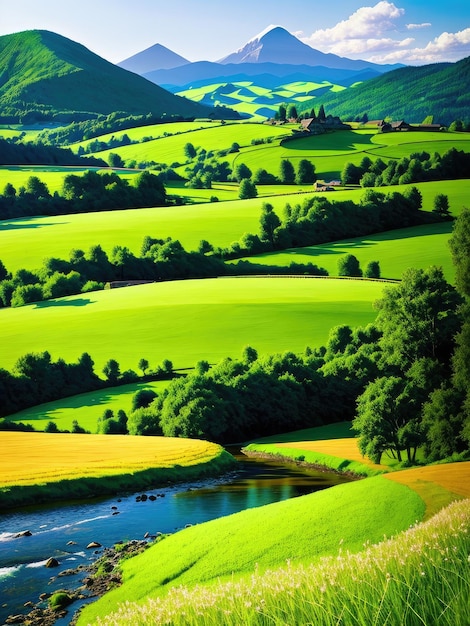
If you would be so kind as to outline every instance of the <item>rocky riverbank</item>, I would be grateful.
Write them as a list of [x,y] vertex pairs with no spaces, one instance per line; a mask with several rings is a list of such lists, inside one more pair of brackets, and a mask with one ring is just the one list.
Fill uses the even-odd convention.
[[[91,565],[81,565],[76,568],[62,571],[55,578],[66,578],[70,576],[82,575],[77,586],[70,590],[64,583],[64,589],[50,593],[41,594],[38,603],[28,602],[25,606],[27,613],[23,614],[10,615],[4,623],[32,626],[53,626],[58,619],[66,617],[74,609],[73,605],[78,601],[87,601],[101,596],[111,589],[121,584],[121,577],[120,562],[138,554],[146,549],[153,543],[162,539],[163,535],[156,536],[149,536],[142,540],[134,540],[124,543],[119,543],[112,547],[97,552],[98,558]],[[72,626],[76,620],[76,615],[69,622]]]

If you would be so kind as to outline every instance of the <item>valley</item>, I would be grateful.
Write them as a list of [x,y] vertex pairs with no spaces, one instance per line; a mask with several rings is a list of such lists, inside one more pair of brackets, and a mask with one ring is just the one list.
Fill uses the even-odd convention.
[[[157,43],[115,65],[68,37],[38,29],[0,36],[0,439],[0,554],[1,620],[27,624],[36,610],[51,622],[86,624],[327,624],[464,625],[470,580],[467,574],[469,499],[469,370],[470,138],[468,58],[415,67],[322,53],[280,26],[270,27],[218,61],[192,61]],[[42,568],[47,557],[87,563],[143,539],[143,524],[135,522],[137,505],[146,510],[146,550],[132,558],[96,566],[108,582],[92,604],[76,570],[69,586]],[[83,541],[110,528],[109,546],[99,546],[94,556],[62,546],[53,523],[67,509],[67,528]],[[241,487],[231,473],[259,462],[259,471]],[[312,476],[323,487],[306,496]],[[17,576],[23,576],[18,595],[11,593]],[[29,519],[37,537],[24,536]],[[218,511],[211,511],[214,482]],[[160,505],[159,518],[145,508]]]

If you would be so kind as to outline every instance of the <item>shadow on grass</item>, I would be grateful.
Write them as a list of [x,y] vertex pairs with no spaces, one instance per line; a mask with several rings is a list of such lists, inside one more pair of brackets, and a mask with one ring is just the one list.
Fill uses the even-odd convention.
[[51,300],[47,300],[35,303],[35,307],[38,308],[63,307],[67,306],[78,307],[86,306],[95,302],[88,298],[78,298],[71,300],[61,299]]
[[20,230],[25,229],[36,229],[43,228],[48,226],[52,226],[68,224],[69,222],[65,221],[49,222],[37,222],[38,217],[34,217],[30,218],[20,218],[17,220],[9,220],[0,222],[0,231]]

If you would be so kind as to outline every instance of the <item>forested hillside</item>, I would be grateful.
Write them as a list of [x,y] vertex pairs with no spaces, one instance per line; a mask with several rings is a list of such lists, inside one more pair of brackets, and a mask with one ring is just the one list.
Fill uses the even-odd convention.
[[0,120],[9,123],[19,122],[30,123],[43,120],[76,121],[93,118],[100,114],[108,114],[119,111],[127,115],[151,113],[157,115],[193,117],[198,116],[208,116],[210,109],[174,95],[141,77],[116,66],[100,57],[81,45],[55,33],[37,30],[18,33],[0,37],[0,98],[2,103]]
[[404,119],[409,122],[422,122],[428,115],[433,115],[435,122],[447,125],[457,119],[468,120],[470,116],[469,110],[470,102],[470,56],[454,64],[442,63],[416,67],[408,67],[395,70],[349,89],[344,93],[329,94],[304,103],[302,110],[308,111],[313,106],[317,107],[326,103],[331,114],[339,116],[343,119],[360,119],[365,115],[371,120],[389,117],[395,120]]

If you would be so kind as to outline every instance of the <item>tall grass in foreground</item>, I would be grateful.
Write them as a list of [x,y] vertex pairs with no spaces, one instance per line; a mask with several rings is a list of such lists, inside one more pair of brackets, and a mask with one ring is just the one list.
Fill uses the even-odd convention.
[[287,564],[281,568],[260,574],[255,571],[249,578],[206,586],[172,588],[165,598],[149,599],[143,606],[127,602],[115,613],[100,619],[96,623],[101,626],[170,624],[174,626],[232,625],[237,626],[259,625],[370,626],[461,626],[468,625],[470,612],[470,500],[455,502],[426,522],[410,528],[396,537],[374,546],[366,546],[360,554],[341,553],[335,557],[325,557],[318,564],[303,566]]

